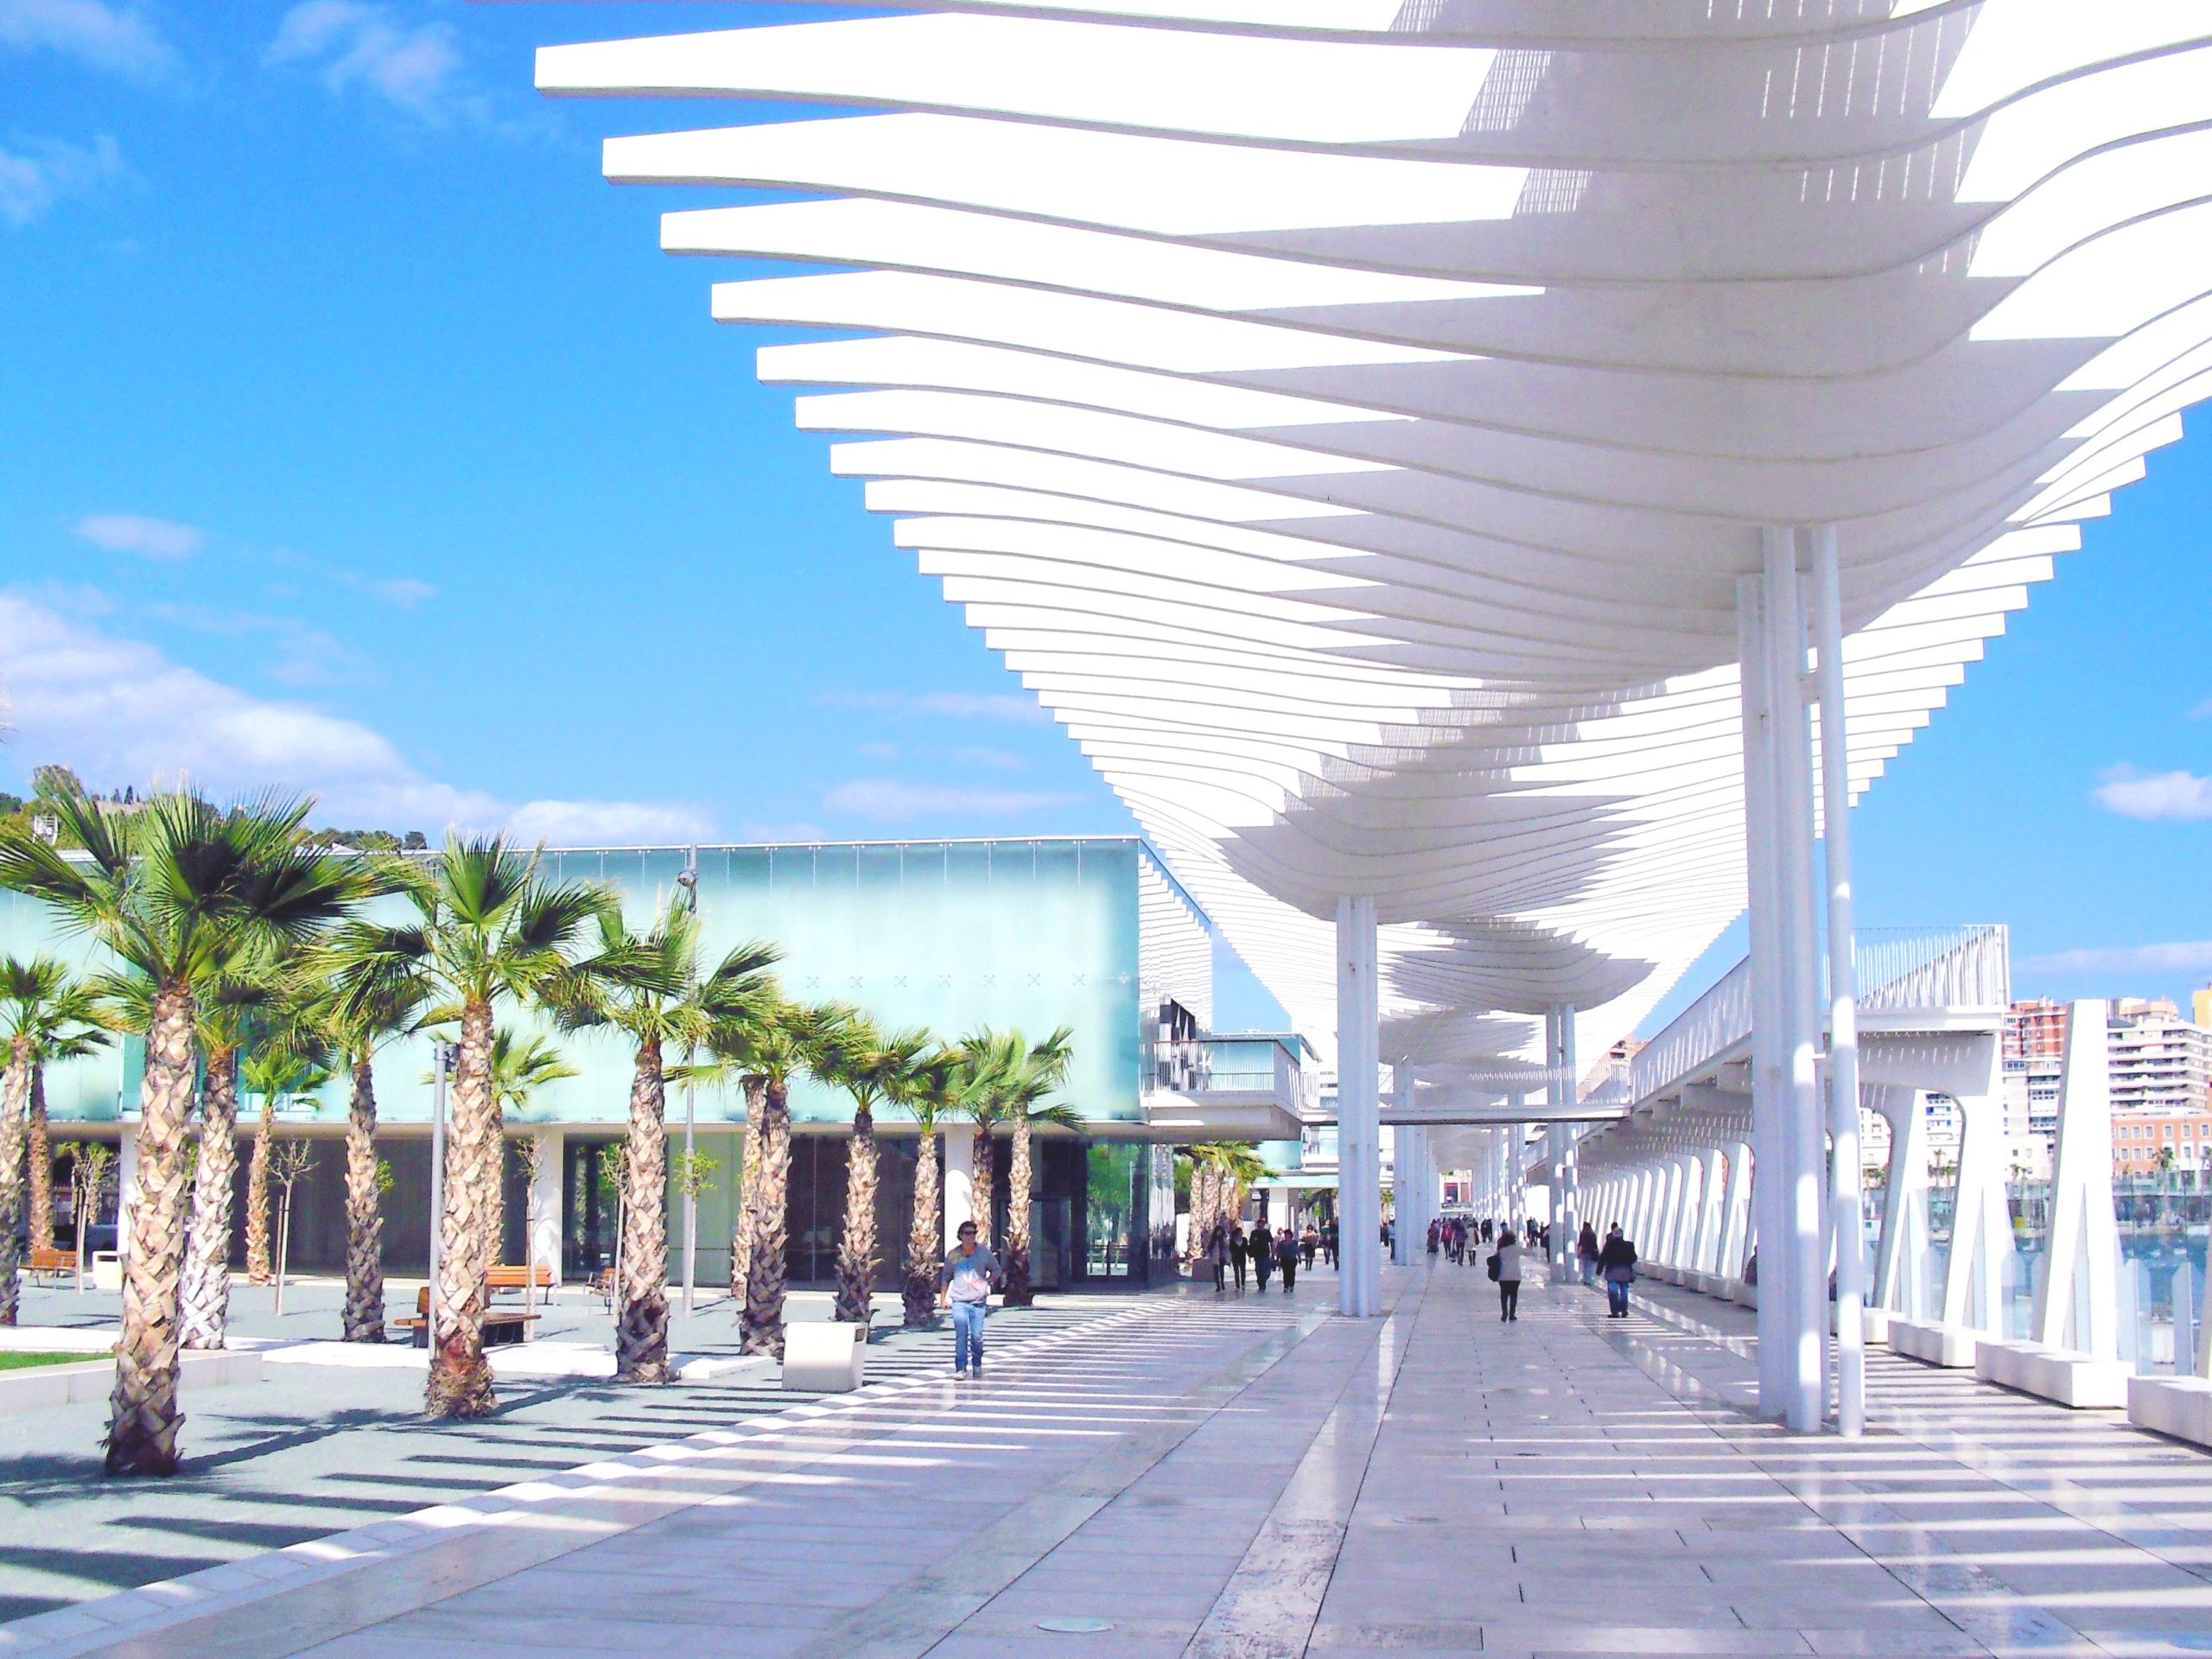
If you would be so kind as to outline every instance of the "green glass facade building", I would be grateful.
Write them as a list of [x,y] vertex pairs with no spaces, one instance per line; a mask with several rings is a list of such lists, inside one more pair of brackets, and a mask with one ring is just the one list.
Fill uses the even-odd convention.
[[[1207,920],[1139,838],[1036,838],[545,851],[549,876],[603,882],[619,891],[633,923],[645,924],[690,874],[710,961],[741,941],[770,940],[783,952],[778,976],[792,1000],[854,1003],[888,1030],[919,1027],[950,1039],[984,1027],[1016,1028],[1033,1039],[1066,1025],[1075,1058],[1063,1098],[1082,1120],[1082,1132],[1040,1136],[1036,1230],[1043,1282],[1144,1278],[1173,1244],[1172,1141],[1205,1138],[1203,1091],[1182,1073],[1205,1067],[1211,1011],[1212,941]],[[613,1251],[614,1217],[604,1155],[626,1133],[632,1053],[613,1033],[558,1034],[530,1010],[503,1009],[503,1023],[553,1036],[578,1076],[547,1084],[508,1118],[508,1260],[522,1260],[525,1228],[534,1228],[538,1259],[558,1259],[572,1278],[595,1273]],[[423,1267],[429,1222],[430,1052],[428,1039],[392,1044],[376,1062],[383,1155],[396,1178],[385,1200],[387,1259],[396,1272]],[[842,1218],[849,1099],[810,1078],[795,1087],[791,1271],[803,1283],[828,1280]],[[741,1148],[742,1094],[735,1086],[670,1090],[671,1139],[690,1139],[717,1166],[697,1201],[697,1279],[709,1287],[726,1280]],[[303,1099],[276,1103],[277,1133],[327,1143],[302,1185],[294,1225],[295,1262],[307,1269],[340,1265],[344,1249],[340,1145],[346,1096],[342,1077]],[[48,1090],[55,1139],[128,1139],[139,1084],[139,1046],[129,1040],[102,1056],[54,1068]],[[892,1115],[878,1115],[885,1150],[879,1231],[888,1278],[904,1258],[917,1141]],[[18,955],[41,950],[96,966],[85,942],[60,935],[35,905],[0,894],[0,948]],[[943,1137],[950,1185],[957,1191],[971,1152],[964,1123]],[[533,1184],[517,1147],[537,1141],[539,1172]],[[251,1096],[240,1103],[243,1131],[263,1105]]]

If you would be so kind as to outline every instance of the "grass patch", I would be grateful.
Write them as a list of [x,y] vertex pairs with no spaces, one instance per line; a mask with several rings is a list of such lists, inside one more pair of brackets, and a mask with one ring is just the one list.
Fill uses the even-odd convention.
[[79,1363],[111,1358],[113,1355],[96,1352],[54,1352],[11,1351],[0,1352],[0,1372],[52,1364]]

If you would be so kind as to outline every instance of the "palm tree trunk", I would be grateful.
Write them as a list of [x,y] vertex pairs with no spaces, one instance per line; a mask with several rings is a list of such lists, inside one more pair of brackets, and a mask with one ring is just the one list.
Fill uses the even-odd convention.
[[237,1052],[207,1056],[206,1077],[201,1094],[201,1127],[193,1185],[193,1208],[181,1290],[181,1341],[187,1349],[220,1349],[226,1344],[236,1162]]
[[627,1185],[616,1335],[616,1381],[661,1385],[670,1381],[669,1345],[670,1312],[666,1291],[667,1143],[662,1048],[657,1038],[639,1044],[633,1073],[625,1178]]
[[105,1464],[108,1475],[168,1475],[177,1471],[176,1438],[184,1418],[178,1408],[180,1279],[184,1253],[187,1134],[194,1082],[195,1001],[188,982],[174,980],[157,988],[148,1037],[141,1100],[137,1193],[130,1209],[121,1326]]
[[870,1109],[865,1104],[856,1106],[849,1148],[846,1209],[837,1262],[839,1285],[834,1317],[840,1321],[866,1325],[871,1321],[877,1259],[876,1204],[879,1185],[879,1150]]
[[1210,1164],[1194,1159],[1191,1185],[1190,1223],[1185,1245],[1185,1255],[1193,1269],[1206,1257],[1216,1205],[1216,1173]]
[[28,1144],[29,1202],[29,1244],[32,1250],[52,1250],[55,1244],[53,1187],[53,1163],[43,1067],[35,1062],[31,1070],[28,1117]]
[[766,1094],[766,1079],[749,1076],[742,1080],[746,1112],[737,1204],[737,1219],[732,1238],[730,1293],[741,1306],[748,1290],[750,1248],[750,1205],[759,1181],[760,1152]]
[[746,1300],[741,1319],[741,1349],[743,1353],[771,1353],[780,1358],[783,1351],[784,1306],[787,1268],[787,1204],[791,1151],[787,1087],[779,1078],[766,1083],[760,1120],[759,1162],[747,1197],[747,1270]]
[[486,1229],[486,1170],[499,1152],[497,1132],[498,1111],[492,1090],[493,1011],[488,1002],[471,1001],[465,1006],[447,1150],[448,1164],[440,1226],[440,1269],[435,1310],[437,1342],[431,1357],[424,1414],[433,1419],[467,1419],[486,1415],[497,1406],[491,1370],[484,1353],[484,1325],[493,1243]]
[[934,1318],[939,1267],[943,1260],[942,1231],[943,1228],[938,1143],[934,1129],[925,1123],[922,1132],[915,1177],[913,1207],[904,1283],[904,1321],[909,1328],[927,1327]]
[[343,1340],[354,1343],[380,1344],[385,1340],[385,1306],[381,1252],[381,1217],[375,1144],[378,1114],[371,1060],[365,1053],[353,1065],[346,1153],[346,1206],[347,1224],[346,1291]]
[[246,1268],[251,1282],[257,1286],[271,1284],[273,1278],[270,1222],[270,1160],[272,1153],[274,1096],[264,1096],[250,1160],[246,1235]]
[[4,1097],[0,1097],[0,1327],[17,1324],[21,1288],[16,1233],[22,1208],[23,1130],[34,1067],[32,1041],[27,1035],[14,1039],[5,1073]]
[[977,1226],[979,1241],[985,1249],[995,1249],[994,1159],[994,1146],[990,1128],[984,1124],[975,1130],[971,1140],[972,1154],[971,1215]]
[[1008,1177],[1009,1209],[1004,1257],[1004,1306],[1028,1306],[1034,1300],[1031,1282],[1033,1155],[1031,1126],[1027,1116],[1017,1109],[1013,1122]]

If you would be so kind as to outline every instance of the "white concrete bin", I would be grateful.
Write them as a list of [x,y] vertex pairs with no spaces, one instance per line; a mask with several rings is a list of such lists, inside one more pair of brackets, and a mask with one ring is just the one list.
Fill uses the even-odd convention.
[[91,1259],[91,1276],[95,1290],[120,1292],[123,1287],[123,1271],[119,1254],[112,1251],[92,1252]]
[[782,1384],[784,1389],[815,1392],[849,1392],[863,1383],[869,1326],[858,1323],[809,1321],[785,1325]]

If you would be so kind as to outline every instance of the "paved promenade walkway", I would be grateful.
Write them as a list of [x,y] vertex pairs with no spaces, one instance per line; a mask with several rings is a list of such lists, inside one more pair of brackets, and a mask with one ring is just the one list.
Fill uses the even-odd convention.
[[1502,1328],[1479,1268],[1391,1272],[1387,1319],[1338,1320],[1325,1274],[1284,1295],[1142,1297],[1001,1344],[982,1386],[920,1376],[707,1433],[0,1631],[0,1653],[454,1659],[464,1655],[713,1655],[718,1659],[1291,1659],[1294,1656],[1779,1654],[2153,1656],[2212,1652],[2212,1458],[2129,1429],[2108,1414],[2075,1414],[1876,1354],[1871,1371],[1877,1431],[1860,1442],[1789,1438],[1746,1414],[1750,1320],[1737,1310],[1662,1287],[1641,1297],[1635,1319],[1609,1323],[1596,1294],[1529,1285],[1518,1325]]

